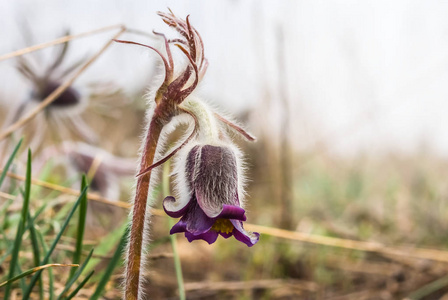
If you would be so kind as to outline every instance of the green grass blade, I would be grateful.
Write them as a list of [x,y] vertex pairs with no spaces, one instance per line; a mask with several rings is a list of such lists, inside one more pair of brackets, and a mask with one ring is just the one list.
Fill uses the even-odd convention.
[[[9,280],[13,278],[15,269],[18,264],[18,258],[22,240],[22,236],[25,230],[27,216],[28,212],[30,196],[31,182],[31,152],[32,151],[28,150],[28,158],[26,175],[25,186],[24,200],[21,213],[20,221],[18,225],[11,258],[8,279]],[[9,299],[9,297],[11,290],[11,284],[7,282],[4,297],[5,300]]]
[[67,292],[75,282],[81,274],[85,268],[93,253],[93,249],[92,249],[89,254],[86,258],[83,264],[78,268],[73,277],[70,278],[64,289],[61,293],[57,299],[59,299],[58,300],[63,298]]
[[[41,262],[41,266],[47,264],[49,259],[61,237],[63,233],[67,227],[69,223],[81,201],[82,197],[84,197],[87,191],[87,186],[82,192],[81,194],[73,206],[72,210],[71,210],[62,226],[61,225],[61,229],[50,247],[44,258]],[[33,288],[37,281],[42,271],[38,271],[32,278],[27,290],[24,294],[23,298],[25,299],[29,298]]]
[[10,166],[12,163],[22,143],[23,139],[23,137],[18,143],[12,153],[3,169],[3,170],[0,176],[0,186],[1,186],[8,171]]
[[444,276],[421,287],[416,291],[413,292],[407,297],[405,299],[415,300],[419,300],[424,298],[444,288],[448,285],[448,276]]
[[[81,197],[79,213],[79,218],[77,230],[76,242],[76,246],[72,262],[76,264],[80,263],[81,259],[82,250],[84,234],[85,229],[85,225],[87,210],[87,196],[86,194],[82,197]],[[81,185],[81,190],[87,187],[87,181],[85,175],[83,175]],[[73,277],[75,273],[75,269],[72,269],[69,278]]]
[[[49,279],[49,300],[53,300],[54,298],[54,277],[53,273],[52,268],[50,268],[48,269]],[[43,249],[44,253],[46,253],[48,252],[48,248],[45,242],[42,234],[40,231],[36,231],[38,237]],[[51,262],[50,259],[49,262]]]
[[[39,244],[36,231],[34,224],[34,222],[29,213],[28,214],[28,221],[30,233],[31,242],[33,253],[33,255],[34,265],[38,266],[40,262],[40,253]],[[41,277],[39,280],[39,299],[44,299],[44,295],[43,284]]]
[[[13,249],[13,244],[6,252],[3,256],[0,257],[0,266],[6,258],[12,253]],[[42,206],[35,214],[35,215],[32,219],[32,224],[44,209],[45,207],[45,206]],[[3,239],[5,240],[5,245],[9,244],[9,240],[6,240],[6,238],[2,229],[0,227],[0,231],[3,235]],[[25,230],[26,231],[30,229],[30,224],[28,224]],[[36,231],[36,233],[39,233],[39,231]]]
[[109,281],[112,274],[117,265],[121,260],[122,255],[125,248],[129,232],[129,227],[126,227],[126,229],[118,245],[116,250],[105,271],[98,284],[94,293],[91,297],[90,299],[93,300],[99,299],[99,298],[102,294],[107,283]]
[[79,291],[88,281],[90,278],[94,273],[94,271],[91,271],[86,277],[78,286],[66,299],[69,300],[73,298]]
[[[19,285],[22,291],[26,288],[26,284],[24,278],[20,278],[20,280]],[[16,268],[16,272],[17,274],[21,274],[22,272],[22,270],[18,262],[17,261]]]

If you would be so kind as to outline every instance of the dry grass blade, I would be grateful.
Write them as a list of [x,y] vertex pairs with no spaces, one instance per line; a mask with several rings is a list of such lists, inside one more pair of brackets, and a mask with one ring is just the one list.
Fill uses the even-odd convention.
[[[0,135],[0,141],[14,132],[36,116],[40,112],[47,106],[51,104],[55,100],[85,71],[96,59],[102,55],[107,48],[113,43],[112,38],[76,72],[66,81],[62,84],[56,89],[35,108],[22,118],[10,126],[3,132]],[[123,27],[121,27],[120,31],[114,35],[113,39],[118,38],[126,29]]]
[[23,277],[27,276],[44,269],[52,267],[77,267],[80,265],[76,264],[48,264],[44,265],[36,267],[24,272],[21,274],[9,280],[0,283],[0,287],[1,287],[11,282],[13,282]]
[[114,29],[119,28],[123,28],[123,25],[119,24],[108,26],[82,33],[73,35],[69,35],[47,42],[25,48],[8,53],[0,56],[0,61],[6,60],[15,57],[39,50],[59,44],[68,42],[69,41],[83,37]]
[[[75,196],[79,196],[80,194],[79,190],[77,190],[70,188],[47,182],[32,178],[31,180],[32,184],[33,184],[56,191],[67,194]],[[96,194],[88,193],[87,196],[89,200],[96,201],[127,209],[131,207],[131,205],[127,203],[116,201],[110,200],[100,196]],[[25,177],[12,173],[8,172],[7,175],[8,177],[23,181],[25,180]],[[13,197],[13,195],[6,194],[10,197]]]
[[87,173],[87,179],[90,181],[88,182],[92,181],[97,171],[103,160],[103,157],[99,154],[95,156],[93,161]]
[[0,192],[0,197],[7,199],[9,199],[13,200],[17,197],[16,196],[2,192]]
[[442,250],[418,248],[408,248],[404,249],[388,247],[379,243],[371,242],[367,242],[345,239],[324,236],[307,234],[295,231],[292,231],[251,224],[245,224],[246,228],[252,231],[256,231],[260,233],[292,240],[329,246],[349,249],[370,252],[383,253],[389,255],[394,255],[411,257],[420,259],[424,259],[443,262],[448,262],[448,252]]
[[295,288],[314,292],[318,290],[318,286],[316,283],[307,281],[299,280],[291,280],[271,279],[266,280],[242,281],[207,282],[209,281],[201,282],[196,282],[186,283],[184,288],[188,291],[199,290],[235,290],[258,289],[269,289],[282,287],[289,286],[294,286]]
[[[66,194],[71,195],[78,197],[80,194],[79,190],[77,190],[70,188],[51,183],[32,178],[31,180],[32,184],[33,184],[46,188]],[[112,200],[102,197],[96,194],[88,193],[86,197],[90,200],[95,201],[114,206],[126,209],[132,208],[129,203]],[[25,177],[12,173],[8,172],[7,175],[8,177],[23,181],[25,180]],[[162,210],[156,209],[151,209],[152,214],[159,216],[165,216],[165,214]],[[5,194],[5,198],[12,198],[16,196],[9,194]],[[0,168],[0,173],[2,170]]]

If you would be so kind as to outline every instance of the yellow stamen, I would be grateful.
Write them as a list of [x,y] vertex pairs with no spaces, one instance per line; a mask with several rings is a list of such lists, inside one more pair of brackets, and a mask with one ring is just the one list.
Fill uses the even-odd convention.
[[231,223],[229,219],[217,219],[213,225],[211,229],[217,232],[220,232],[228,234],[232,232],[234,227],[232,223]]

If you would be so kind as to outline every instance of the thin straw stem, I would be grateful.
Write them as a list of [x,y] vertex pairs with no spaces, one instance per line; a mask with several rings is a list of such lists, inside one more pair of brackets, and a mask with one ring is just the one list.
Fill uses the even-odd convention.
[[[75,196],[79,196],[80,194],[79,190],[77,190],[59,185],[36,179],[32,177],[31,181],[33,185],[34,184],[46,188],[66,194]],[[128,203],[122,202],[115,200],[108,199],[100,196],[98,194],[88,193],[87,196],[88,199],[91,200],[127,209],[128,209],[132,206]],[[24,176],[19,175],[9,172],[5,173],[8,177],[23,181],[26,180]],[[0,196],[7,198],[11,198],[15,199],[16,196],[3,193],[1,193]],[[160,215],[166,215],[162,212],[160,212]],[[0,169],[0,172],[2,172],[2,169]],[[154,213],[157,214],[159,213]]]
[[121,27],[120,31],[110,40],[94,55],[73,75],[56,89],[47,97],[34,109],[22,118],[10,126],[3,132],[0,135],[0,141],[10,135],[25,124],[32,119],[47,106],[51,104],[55,100],[81,75],[97,58],[101,56],[108,47],[113,43],[113,39],[118,38],[126,29],[123,27]]
[[73,35],[69,35],[47,42],[21,49],[5,54],[0,56],[0,61],[6,60],[15,57],[19,56],[39,50],[52,46],[70,41],[76,39],[87,36],[114,29],[119,28],[123,28],[123,25],[119,24],[115,24],[117,25],[108,26],[82,33]]

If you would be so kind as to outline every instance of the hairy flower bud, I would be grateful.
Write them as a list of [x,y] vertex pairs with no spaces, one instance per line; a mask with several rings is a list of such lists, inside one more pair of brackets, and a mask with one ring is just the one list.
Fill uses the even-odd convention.
[[186,187],[189,191],[189,200],[177,201],[171,196],[165,198],[163,204],[164,209],[170,217],[182,217],[180,221],[171,229],[170,234],[185,232],[186,237],[190,242],[201,238],[210,244],[215,242],[219,234],[226,238],[233,236],[250,247],[254,245],[259,239],[259,233],[250,233],[244,230],[242,222],[246,220],[245,211],[241,206],[238,190],[239,183],[237,157],[232,147],[208,145],[195,145],[188,153],[185,160],[183,177],[186,181]]

